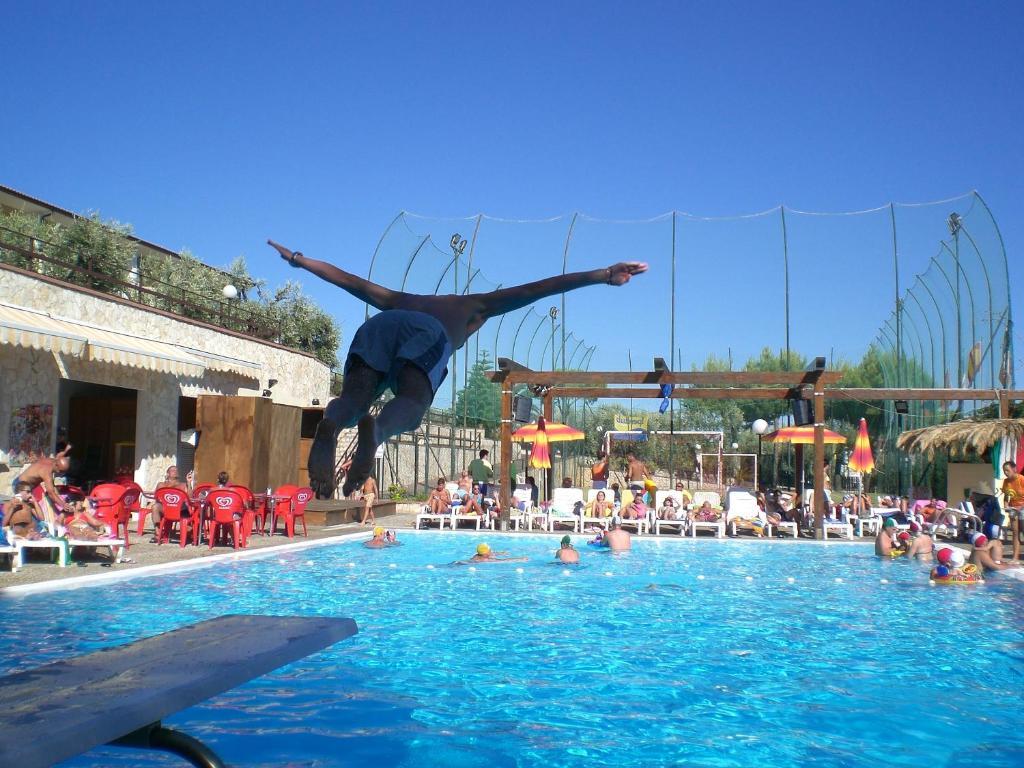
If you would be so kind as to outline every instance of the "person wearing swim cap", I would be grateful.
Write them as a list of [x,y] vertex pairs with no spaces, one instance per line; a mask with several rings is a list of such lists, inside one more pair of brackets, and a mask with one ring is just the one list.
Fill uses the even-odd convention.
[[894,544],[894,538],[896,531],[896,522],[891,517],[887,517],[875,538],[875,556],[890,557]]
[[379,549],[388,546],[388,543],[385,539],[385,528],[378,526],[373,529],[373,534],[372,538],[364,543],[364,546],[368,548]]
[[580,560],[579,552],[574,548],[570,535],[565,535],[561,540],[560,547],[555,554],[556,559],[563,563],[578,564]]
[[1001,562],[1003,543],[999,540],[990,541],[984,534],[977,534],[973,539],[973,549],[969,561],[980,569],[987,571],[999,571],[1021,567],[1019,565]]
[[498,555],[507,554],[503,552],[496,552],[486,543],[481,542],[476,548],[476,553],[469,560],[456,562],[460,564],[493,563],[496,562],[524,562],[529,559],[526,557],[499,557]]
[[631,541],[630,534],[622,529],[621,524],[621,518],[616,514],[612,519],[612,523],[610,528],[604,538],[605,545],[612,551],[628,551],[631,547]]

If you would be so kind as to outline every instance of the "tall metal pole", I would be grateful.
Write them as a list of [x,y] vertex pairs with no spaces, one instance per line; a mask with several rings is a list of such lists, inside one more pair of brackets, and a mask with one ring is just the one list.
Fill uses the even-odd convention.
[[789,276],[788,253],[788,241],[784,206],[780,206],[783,242],[784,274],[785,300],[785,349],[786,357],[784,365],[784,370],[788,371],[790,368],[790,293]]
[[897,358],[897,387],[901,386],[900,365],[902,354],[902,313],[899,280],[899,268],[896,223],[893,203],[889,203],[890,212],[893,252],[895,295]]
[[[566,323],[566,314],[565,291],[561,295],[561,307],[562,323],[561,346],[562,366],[564,369],[565,363]],[[563,250],[563,275],[566,273],[568,252],[575,224],[579,215],[577,211],[573,215],[571,220]],[[554,371],[554,364],[551,369]]]
[[1010,281],[1005,245],[1000,229],[985,200],[975,191],[974,196],[982,204],[992,223],[997,236],[1004,264],[1005,282],[1007,293],[1007,326],[1002,350],[1003,360],[1007,365],[1007,380],[1001,384],[1006,388],[1015,389],[1015,365],[1013,355],[1013,323]]
[[954,212],[949,216],[947,223],[954,240],[954,249],[953,254],[955,265],[956,279],[954,296],[957,318],[956,336],[957,348],[957,387],[963,387],[963,358],[962,335],[960,282],[959,245],[960,216]]

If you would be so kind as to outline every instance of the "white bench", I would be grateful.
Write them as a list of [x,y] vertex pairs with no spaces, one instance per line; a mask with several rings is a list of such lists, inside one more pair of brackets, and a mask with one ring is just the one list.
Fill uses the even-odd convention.
[[21,568],[24,564],[24,551],[27,549],[38,549],[57,550],[57,560],[60,567],[66,567],[68,558],[68,549],[64,541],[50,538],[36,540],[20,539],[14,539],[16,567]]
[[834,522],[825,521],[823,525],[823,535],[826,540],[830,531],[843,538],[854,539],[854,534],[853,527],[850,523]]
[[797,522],[786,521],[774,524],[781,532],[789,531],[794,539],[799,537]]

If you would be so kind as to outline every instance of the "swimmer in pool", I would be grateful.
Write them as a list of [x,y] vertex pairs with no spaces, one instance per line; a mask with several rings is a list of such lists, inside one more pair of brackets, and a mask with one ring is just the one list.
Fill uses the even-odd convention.
[[611,528],[609,529],[604,538],[605,545],[612,551],[628,551],[631,547],[631,541],[630,534],[621,528],[621,519],[617,516],[613,516]]
[[[559,275],[529,283],[484,293],[453,295],[421,295],[392,290],[268,240],[290,266],[303,269],[337,286],[380,311],[355,331],[345,364],[342,394],[327,405],[323,419],[318,425],[308,461],[310,485],[321,499],[332,495],[337,437],[342,429],[358,425],[358,444],[343,485],[343,496],[347,496],[371,474],[376,448],[391,436],[417,429],[447,373],[447,361],[487,320],[530,305],[537,300],[592,285],[622,286],[649,268],[642,262],[621,262],[605,268]],[[367,412],[386,388],[396,394],[375,417]]]
[[977,534],[973,540],[973,549],[969,562],[986,572],[1020,568],[1020,565],[1001,562],[1003,545],[1000,540],[989,541],[985,534]]
[[561,540],[560,547],[555,554],[556,559],[563,563],[575,564],[579,563],[580,559],[579,553],[572,544],[570,535],[565,535]]
[[469,564],[486,563],[509,562],[524,562],[528,561],[528,557],[499,557],[498,555],[507,554],[493,551],[488,544],[482,543],[477,546],[475,555],[469,559],[464,561],[456,561],[456,564]]
[[875,552],[876,556],[889,557],[894,545],[894,536],[896,529],[896,523],[891,517],[887,517],[875,538]]
[[384,548],[391,545],[390,544],[386,537],[386,530],[382,527],[378,526],[374,528],[372,538],[364,543],[364,547],[377,549]]

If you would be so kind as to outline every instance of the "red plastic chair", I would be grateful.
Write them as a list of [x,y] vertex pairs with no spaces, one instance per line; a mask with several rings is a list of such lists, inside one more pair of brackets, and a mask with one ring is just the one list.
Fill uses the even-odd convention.
[[208,521],[207,534],[210,550],[214,547],[217,531],[229,525],[232,531],[234,548],[238,549],[241,543],[244,516],[246,511],[242,496],[237,490],[230,488],[215,488],[208,493],[206,501],[211,510],[211,517]]
[[243,523],[241,531],[242,535],[241,545],[245,547],[254,529],[255,519],[258,513],[256,509],[255,498],[253,492],[245,486],[232,484],[227,487],[238,493],[242,498],[244,509]]
[[[94,516],[103,522],[111,528],[111,534],[116,538],[123,538],[126,551],[129,547],[129,524],[130,514],[126,509],[122,501],[126,492],[125,487],[116,484],[106,483],[95,486],[92,490],[89,497],[90,503],[94,508]],[[120,534],[123,528],[123,536]]]
[[149,510],[143,510],[141,505],[143,490],[138,484],[133,482],[124,485],[124,494],[122,498],[122,502],[130,522],[131,514],[137,514],[139,522],[138,529],[138,535],[142,536],[142,525],[146,514]]
[[[200,523],[190,513],[192,508],[186,493],[177,488],[161,488],[154,492],[155,501],[161,504],[162,508],[161,519],[156,531],[158,545],[164,543],[168,540],[171,527],[175,524],[179,524],[180,538],[180,547],[184,547],[188,538],[190,525],[193,525],[193,543],[198,544],[199,529]],[[182,515],[183,510],[189,511]]]
[[278,500],[274,510],[271,528],[271,535],[275,535],[278,518],[284,517],[287,537],[293,538],[296,518],[302,521],[304,536],[308,536],[308,531],[305,523],[304,512],[306,505],[315,497],[312,489],[308,487],[299,488],[293,485],[287,485],[279,488],[274,495]]

